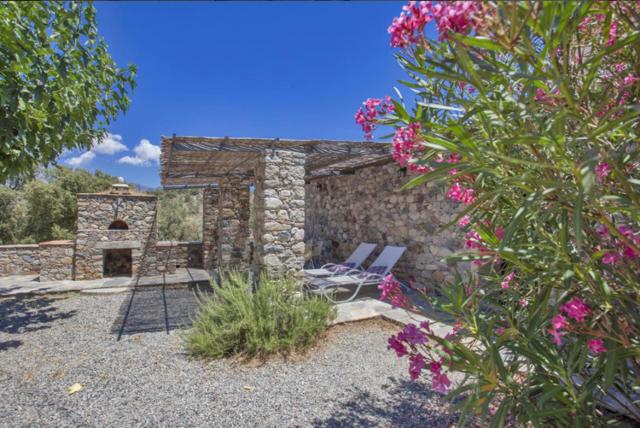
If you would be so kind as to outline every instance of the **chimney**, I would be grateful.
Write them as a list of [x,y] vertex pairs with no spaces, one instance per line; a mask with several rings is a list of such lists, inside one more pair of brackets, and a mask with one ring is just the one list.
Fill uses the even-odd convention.
[[117,183],[113,183],[111,187],[111,193],[114,194],[129,194],[130,190],[128,184],[124,183],[124,179],[120,177],[119,177]]

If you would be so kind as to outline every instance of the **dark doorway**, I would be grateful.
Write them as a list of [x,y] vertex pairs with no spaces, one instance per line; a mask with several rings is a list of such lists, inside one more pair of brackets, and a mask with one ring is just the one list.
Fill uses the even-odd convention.
[[111,230],[128,230],[128,226],[127,223],[121,220],[115,220],[115,221],[111,223],[108,229]]
[[132,277],[132,249],[110,249],[108,250],[104,250],[103,257],[103,277],[117,277],[121,276]]

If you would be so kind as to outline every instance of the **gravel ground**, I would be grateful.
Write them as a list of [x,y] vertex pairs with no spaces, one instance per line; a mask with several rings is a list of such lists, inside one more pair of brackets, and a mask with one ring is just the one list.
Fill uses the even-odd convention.
[[[182,345],[179,330],[165,330],[172,325],[167,316],[157,316],[160,328],[150,328],[149,316],[137,316],[145,321],[137,334],[135,328],[120,328],[127,307],[133,320],[137,312],[150,314],[171,313],[173,301],[188,301],[190,292],[173,290],[173,294],[159,295],[157,291],[143,291],[137,298],[139,303],[130,305],[130,294],[92,296],[70,295],[64,298],[40,297],[33,299],[0,299],[0,426],[218,426],[231,427],[254,426],[310,426],[327,427],[350,426],[449,426],[455,418],[443,398],[423,384],[409,381],[405,361],[398,360],[392,352],[386,350],[386,338],[397,328],[377,320],[333,327],[319,346],[304,355],[287,361],[273,360],[261,365],[246,365],[225,361],[206,362],[189,358]],[[85,388],[71,396],[67,389],[77,382]]]

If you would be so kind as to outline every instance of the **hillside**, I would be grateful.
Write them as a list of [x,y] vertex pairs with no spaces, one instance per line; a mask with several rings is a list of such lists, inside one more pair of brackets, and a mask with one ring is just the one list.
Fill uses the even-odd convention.
[[[75,237],[77,207],[75,194],[107,191],[118,178],[97,170],[94,174],[80,169],[70,169],[59,165],[42,171],[36,178],[29,179],[12,187],[0,184],[0,245],[34,243],[59,239],[71,239]],[[186,240],[199,240],[201,236],[202,198],[200,190],[154,190],[147,193],[155,194],[159,198],[158,213],[158,229],[159,239]]]

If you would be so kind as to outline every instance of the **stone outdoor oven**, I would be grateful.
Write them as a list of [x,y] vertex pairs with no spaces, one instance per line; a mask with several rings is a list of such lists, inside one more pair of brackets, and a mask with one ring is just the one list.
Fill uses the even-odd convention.
[[125,184],[115,184],[110,192],[95,194],[78,194],[78,213],[75,255],[75,279],[96,279],[105,277],[145,275],[143,266],[155,266],[156,226],[156,214],[157,198],[153,196],[132,194]]

